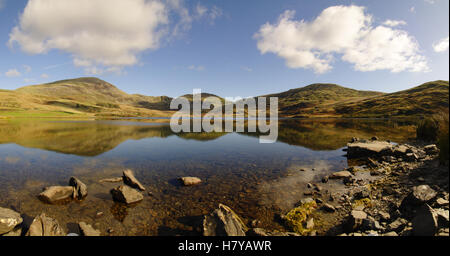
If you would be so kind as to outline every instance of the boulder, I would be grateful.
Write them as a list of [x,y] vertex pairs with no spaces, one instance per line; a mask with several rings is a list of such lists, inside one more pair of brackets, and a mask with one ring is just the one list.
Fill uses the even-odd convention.
[[181,182],[186,186],[190,186],[200,184],[202,182],[201,179],[200,179],[196,177],[184,177],[180,178]]
[[64,231],[56,220],[50,217],[47,217],[43,212],[42,214],[36,217],[33,221],[27,233],[26,232],[26,236],[64,236],[66,235]]
[[435,190],[433,190],[430,186],[426,185],[420,185],[413,188],[412,196],[415,198],[413,199],[421,203],[425,203],[431,200],[436,197],[437,194]]
[[73,198],[76,199],[80,200],[86,197],[88,193],[87,186],[80,180],[75,177],[71,177],[69,181],[69,185],[75,188],[75,193],[73,194]]
[[22,223],[23,219],[21,218],[20,214],[10,209],[0,207],[0,235],[7,233],[11,231],[17,226]]
[[372,157],[380,157],[393,154],[393,146],[390,142],[380,141],[376,140],[376,141],[363,142],[359,141],[347,144],[347,157],[351,159],[351,158]]
[[79,224],[79,228],[83,236],[100,236],[100,231],[95,229],[90,225],[85,223],[86,222],[80,222]]
[[413,227],[413,234],[416,236],[434,236],[438,230],[438,226],[437,217],[434,211],[429,205],[425,204],[420,207],[412,221]]
[[128,169],[128,170],[123,171],[123,180],[125,184],[131,187],[138,189],[142,191],[145,191],[145,187],[136,179],[132,171]]
[[70,186],[49,186],[51,187],[46,187],[42,193],[40,193],[38,197],[43,201],[53,204],[64,200],[73,198],[74,193],[76,193],[76,191],[74,187]]
[[362,225],[364,221],[367,217],[367,215],[364,211],[358,210],[352,210],[347,223],[347,226],[350,231],[358,230]]
[[111,192],[113,199],[114,200],[118,202],[129,204],[136,203],[142,201],[144,197],[143,196],[140,192],[130,187],[125,185],[121,185],[121,186],[111,190]]
[[219,203],[219,208],[215,210],[209,215],[205,215],[203,222],[203,232],[204,236],[245,236],[247,228],[243,222],[237,214],[232,211],[229,207]]
[[339,171],[334,173],[329,176],[329,179],[342,179],[352,177],[352,174],[348,171]]

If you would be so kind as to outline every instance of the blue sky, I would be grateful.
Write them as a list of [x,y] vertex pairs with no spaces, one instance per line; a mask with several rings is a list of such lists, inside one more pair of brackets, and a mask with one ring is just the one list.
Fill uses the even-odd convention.
[[[85,76],[95,76],[112,83],[128,93],[177,96],[192,92],[194,88],[226,97],[253,96],[283,91],[319,82],[335,83],[355,89],[391,92],[406,89],[431,80],[449,80],[449,53],[448,48],[449,0],[374,1],[309,1],[291,0],[279,1],[259,0],[237,1],[202,0],[192,1],[168,0],[157,2],[134,0],[122,5],[121,1],[86,0],[0,0],[0,89],[13,89],[27,85]],[[66,2],[66,5],[48,7],[45,2]],[[85,12],[90,9],[97,14],[89,16]],[[102,7],[106,2],[117,7]],[[326,22],[329,17],[335,18],[330,24]]]

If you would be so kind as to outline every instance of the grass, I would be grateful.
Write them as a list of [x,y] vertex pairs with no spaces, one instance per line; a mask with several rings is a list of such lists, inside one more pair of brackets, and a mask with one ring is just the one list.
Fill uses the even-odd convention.
[[284,218],[285,221],[288,227],[292,229],[293,231],[302,235],[305,235],[312,231],[304,227],[309,215],[317,208],[317,205],[315,201],[311,202],[302,204],[302,205],[291,210]]
[[429,142],[437,143],[437,145],[440,150],[439,156],[441,164],[448,164],[449,158],[449,110],[447,109],[446,111],[444,110],[424,119],[419,124],[416,131],[417,139]]

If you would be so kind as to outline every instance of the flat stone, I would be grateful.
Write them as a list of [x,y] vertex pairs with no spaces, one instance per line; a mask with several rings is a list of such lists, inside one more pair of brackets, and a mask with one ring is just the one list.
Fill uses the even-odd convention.
[[398,236],[398,234],[394,231],[389,232],[382,235],[384,236]]
[[219,208],[215,210],[210,214],[205,216],[203,222],[203,236],[245,236],[247,228],[243,222],[238,215],[227,206],[219,203]]
[[202,182],[201,179],[200,179],[196,177],[184,177],[180,178],[181,182],[186,186],[191,186],[199,184]]
[[436,203],[440,206],[450,205],[449,204],[449,200],[447,200],[443,198],[438,198],[436,201]]
[[91,225],[87,224],[84,222],[80,222],[79,225],[80,230],[83,236],[100,236],[101,234],[102,233],[98,230],[94,229]]
[[39,198],[43,201],[53,204],[66,199],[73,198],[74,193],[76,192],[74,187],[70,186],[51,186],[46,188],[45,188],[43,192],[39,194]]
[[348,178],[352,177],[352,174],[348,171],[339,171],[334,173],[329,176],[329,179],[341,179]]
[[120,202],[128,204],[136,203],[142,201],[144,197],[143,196],[140,192],[130,187],[125,185],[122,185],[110,191],[112,195],[114,200]]
[[0,207],[0,235],[7,233],[13,230],[17,225],[21,224],[23,220],[22,219],[19,213],[16,212],[10,209]]
[[75,188],[75,192],[77,192],[73,194],[73,198],[75,199],[79,199],[80,200],[86,197],[88,194],[87,186],[80,180],[75,177],[71,177],[69,181],[69,185]]
[[27,236],[64,236],[66,235],[64,231],[56,220],[50,217],[47,217],[43,212],[42,214],[36,217],[33,221],[26,235]]
[[416,215],[413,219],[412,221],[413,225],[413,234],[416,236],[434,236],[438,230],[438,226],[437,217],[433,210],[429,205],[425,204],[418,210]]
[[105,183],[105,182],[109,183],[113,183],[122,182],[123,181],[123,177],[117,177],[115,178],[106,178],[99,181],[101,183]]
[[347,144],[347,157],[350,158],[371,157],[372,156],[379,157],[387,155],[391,155],[393,152],[393,146],[391,143],[382,141],[376,141],[364,142],[358,141],[356,142]]
[[128,169],[124,171],[123,172],[123,180],[125,184],[131,187],[138,189],[142,191],[145,191],[145,187],[136,179],[132,171]]

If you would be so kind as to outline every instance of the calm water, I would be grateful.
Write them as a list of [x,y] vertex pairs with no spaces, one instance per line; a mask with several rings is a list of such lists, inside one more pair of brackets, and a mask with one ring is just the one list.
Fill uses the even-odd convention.
[[[201,216],[210,212],[220,203],[227,204],[247,221],[258,219],[264,228],[281,228],[275,219],[274,215],[288,210],[303,197],[304,185],[308,182],[319,180],[325,174],[349,166],[342,150],[351,137],[369,138],[373,136],[398,142],[406,142],[414,137],[414,123],[388,120],[285,120],[280,122],[278,142],[271,144],[260,144],[258,135],[243,133],[195,133],[173,134],[167,124],[132,121],[41,121],[6,120],[0,121],[0,206],[12,208],[24,215],[26,222],[42,211],[55,218],[70,231],[74,231],[75,223],[82,221],[92,224],[106,235],[106,230],[113,229],[112,235],[200,235]],[[113,202],[109,190],[116,187],[118,183],[98,183],[100,179],[119,177],[124,169],[131,169],[152,195],[145,194],[145,199],[137,205],[127,207]],[[70,176],[76,176],[88,185],[89,195],[83,202],[74,202],[64,205],[47,205],[38,200],[36,196],[48,185],[67,185]],[[182,176],[196,176],[204,181],[201,185],[192,187],[181,187],[176,178]],[[330,181],[329,189],[338,189],[337,185]],[[97,217],[97,212],[104,212],[103,216]],[[300,172],[300,168],[306,168],[307,172]]]

